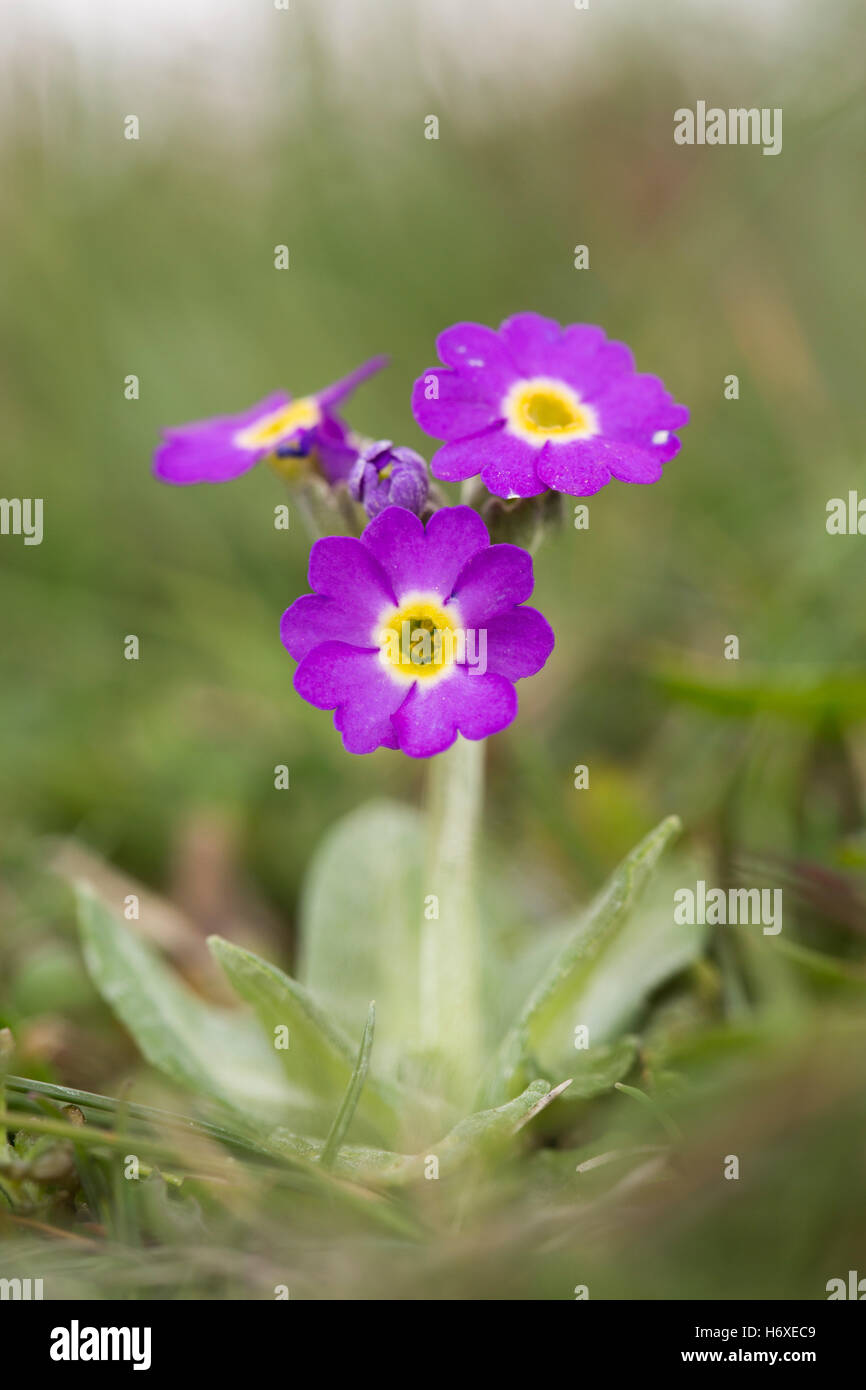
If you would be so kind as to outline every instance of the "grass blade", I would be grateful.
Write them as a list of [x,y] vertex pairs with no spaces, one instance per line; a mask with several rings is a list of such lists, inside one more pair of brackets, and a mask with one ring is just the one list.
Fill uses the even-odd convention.
[[328,1168],[332,1165],[350,1125],[367,1076],[375,1029],[375,1002],[371,1000],[356,1065],[345,1094],[323,1148],[320,1160],[322,1166]]

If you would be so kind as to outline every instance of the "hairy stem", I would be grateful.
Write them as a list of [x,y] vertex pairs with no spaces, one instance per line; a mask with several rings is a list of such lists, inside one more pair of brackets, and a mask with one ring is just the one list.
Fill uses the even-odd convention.
[[480,924],[475,883],[475,859],[483,797],[484,741],[468,741],[459,736],[453,747],[431,760],[428,814],[428,841],[424,914],[421,931],[420,1027],[422,1048],[437,1071],[437,1081],[456,1101],[472,1094],[480,1070],[482,1037]]

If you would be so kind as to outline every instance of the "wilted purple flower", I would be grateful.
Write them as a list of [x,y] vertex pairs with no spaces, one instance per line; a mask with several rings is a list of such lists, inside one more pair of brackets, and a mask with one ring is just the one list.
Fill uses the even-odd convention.
[[407,447],[394,447],[390,440],[382,440],[370,444],[362,450],[348,477],[348,489],[352,497],[363,505],[369,517],[373,518],[389,505],[398,505],[420,516],[426,502],[429,489],[427,465],[421,456]]
[[333,408],[359,384],[386,364],[387,357],[375,357],[341,380],[313,395],[292,400],[284,391],[275,393],[243,413],[215,418],[163,430],[163,442],[154,455],[154,473],[162,480],[173,484],[216,483],[236,478],[267,457],[316,454],[329,481],[334,482],[346,476],[357,454],[350,444],[347,427]]
[[675,403],[658,377],[635,372],[632,354],[624,344],[608,340],[601,328],[580,324],[564,327],[535,313],[521,313],[503,322],[498,332],[476,323],[457,323],[438,336],[437,350],[446,368],[431,368],[415,383],[412,405],[416,421],[433,437],[447,441],[430,462],[434,477],[449,481],[465,480],[479,473],[488,490],[501,497],[531,497],[550,489],[577,496],[593,495],[613,477],[625,482],[647,484],[659,480],[664,466],[681,448],[674,431],[688,422],[688,408]]
[[282,616],[281,640],[299,664],[293,680],[299,695],[319,709],[335,710],[334,722],[348,752],[367,753],[381,747],[400,749],[411,757],[428,757],[449,747],[459,734],[476,741],[508,726],[518,710],[514,681],[540,671],[554,646],[554,634],[541,612],[524,606],[534,587],[531,556],[510,543],[493,545],[479,514],[465,506],[437,509],[426,524],[408,510],[391,505],[368,525],[361,538],[329,537],[316,542],[310,554],[309,581],[315,592],[298,598]]

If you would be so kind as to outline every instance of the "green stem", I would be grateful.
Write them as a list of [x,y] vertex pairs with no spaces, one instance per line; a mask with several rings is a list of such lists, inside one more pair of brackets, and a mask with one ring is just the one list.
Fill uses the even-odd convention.
[[475,857],[483,797],[484,741],[468,741],[459,736],[451,748],[433,759],[430,770],[425,905],[421,931],[420,1027],[422,1048],[435,1068],[441,1088],[456,1100],[470,1097],[478,1083],[482,1047],[480,925],[475,882]]

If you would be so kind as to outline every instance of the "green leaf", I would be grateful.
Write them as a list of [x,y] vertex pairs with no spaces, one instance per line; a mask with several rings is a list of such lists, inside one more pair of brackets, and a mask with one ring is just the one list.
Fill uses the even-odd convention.
[[368,803],[336,823],[321,843],[309,866],[302,896],[300,915],[301,954],[297,976],[350,1036],[357,1036],[363,1028],[370,999],[377,999],[377,1062],[384,1074],[395,1073],[409,1046],[417,1043],[419,960],[419,934],[423,908],[424,819],[408,805],[383,800]]
[[86,965],[98,990],[133,1037],[146,1060],[175,1081],[260,1125],[287,1119],[290,1095],[277,1060],[250,1015],[209,1005],[184,984],[139,937],[135,935],[84,885],[77,887],[79,925]]
[[[207,943],[234,989],[254,1010],[265,1032],[264,1044],[281,1066],[292,1095],[309,1107],[313,1133],[327,1134],[335,1108],[340,1104],[355,1069],[355,1053],[351,1043],[342,1030],[302,985],[257,955],[214,935]],[[400,1096],[397,1089],[370,1077],[360,1097],[353,1126],[362,1138],[393,1138],[399,1130]],[[288,1047],[275,1046],[284,1034],[287,1029]]]
[[[534,1070],[557,1078],[575,1074],[575,1068],[585,1067],[588,1091],[619,1079],[613,1075],[621,1065],[625,1074],[629,1043],[618,1053],[594,1053],[600,1044],[610,1043],[627,1027],[648,993],[663,980],[685,966],[703,947],[703,931],[674,925],[671,884],[661,890],[654,906],[631,918],[663,853],[680,832],[680,820],[670,816],[633,849],[571,932],[561,950],[532,991],[517,1020],[503,1042],[486,1092],[494,1099],[514,1093]],[[575,1049],[575,1030],[580,1024],[588,1030],[589,1049]]]

